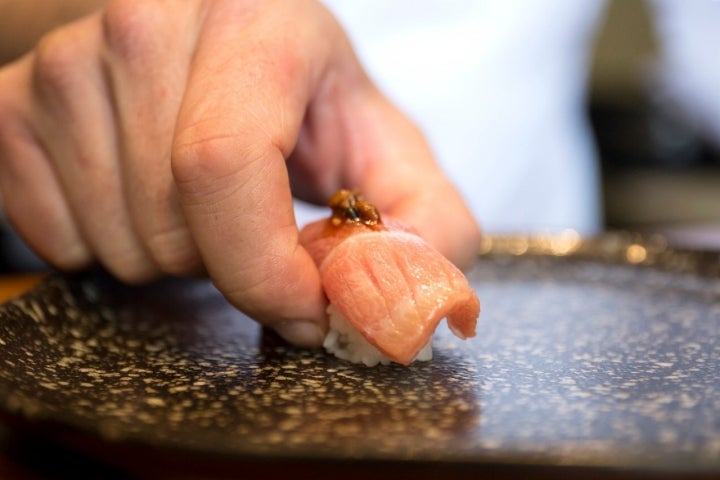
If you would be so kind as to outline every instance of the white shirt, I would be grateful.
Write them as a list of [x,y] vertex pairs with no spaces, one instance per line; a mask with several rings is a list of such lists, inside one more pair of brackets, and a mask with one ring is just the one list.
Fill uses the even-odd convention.
[[488,0],[361,0],[325,0],[344,26],[369,74],[391,99],[422,128],[443,168],[462,193],[486,233],[526,233],[573,228],[586,235],[599,231],[601,218],[596,156],[584,109],[588,52],[603,0],[525,0],[519,3]]

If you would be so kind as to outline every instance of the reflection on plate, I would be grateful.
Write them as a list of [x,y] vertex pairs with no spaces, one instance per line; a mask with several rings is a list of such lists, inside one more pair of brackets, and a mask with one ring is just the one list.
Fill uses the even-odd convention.
[[142,288],[122,286],[100,272],[76,276],[52,275],[33,291],[0,307],[0,406],[7,415],[39,425],[60,425],[111,444],[130,444],[235,457],[421,460],[479,463],[564,464],[711,470],[720,470],[720,286],[717,254],[673,251],[659,239],[644,240],[630,236],[608,236],[588,241],[569,233],[561,237],[487,239],[479,259],[468,275],[483,304],[477,337],[463,343],[442,327],[437,335],[433,362],[404,366],[369,367],[346,364],[321,352],[290,347],[229,306],[209,283],[202,281],[168,281]]

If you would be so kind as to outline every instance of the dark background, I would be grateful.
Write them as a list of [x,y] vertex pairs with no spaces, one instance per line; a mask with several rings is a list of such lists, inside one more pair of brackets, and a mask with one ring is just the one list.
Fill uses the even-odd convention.
[[607,228],[643,231],[658,231],[696,247],[720,246],[720,156],[717,149],[685,120],[679,108],[663,98],[652,85],[652,68],[657,59],[659,47],[653,28],[652,14],[644,0],[614,0],[608,4],[605,22],[598,34],[590,77],[589,110],[599,151],[603,176],[604,203]]

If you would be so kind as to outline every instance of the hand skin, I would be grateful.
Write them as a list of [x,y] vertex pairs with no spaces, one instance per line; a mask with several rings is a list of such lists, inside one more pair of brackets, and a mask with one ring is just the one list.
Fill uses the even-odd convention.
[[291,196],[323,203],[340,187],[356,187],[381,210],[404,220],[455,263],[467,266],[475,254],[480,232],[462,200],[440,170],[419,130],[378,92],[361,68],[341,27],[319,2],[300,0],[183,0],[114,0],[98,12],[48,33],[31,52],[0,70],[0,187],[7,216],[34,251],[61,269],[80,269],[98,261],[123,281],[139,283],[164,275],[187,276],[206,273],[233,305],[298,345],[319,346],[326,328],[324,297],[317,268],[299,242]]

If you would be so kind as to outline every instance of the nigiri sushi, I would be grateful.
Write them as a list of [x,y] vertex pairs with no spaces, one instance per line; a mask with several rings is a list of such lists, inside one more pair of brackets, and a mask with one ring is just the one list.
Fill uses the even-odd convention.
[[440,321],[446,317],[451,331],[461,339],[474,336],[480,305],[478,298],[462,272],[441,254],[401,222],[388,216],[381,216],[376,208],[355,191],[341,190],[330,199],[331,217],[307,225],[300,233],[300,242],[309,252],[319,269],[324,290],[328,300],[329,330],[324,341],[324,348],[339,358],[370,366],[395,362],[408,365],[415,360],[422,361],[432,359],[432,336]]

